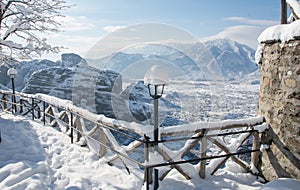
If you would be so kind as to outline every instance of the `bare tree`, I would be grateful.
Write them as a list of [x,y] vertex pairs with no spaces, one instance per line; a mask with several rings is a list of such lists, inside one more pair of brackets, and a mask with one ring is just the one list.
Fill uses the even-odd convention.
[[60,47],[50,45],[45,37],[49,34],[59,32],[59,28],[60,24],[56,21],[56,17],[64,16],[60,12],[70,7],[64,0],[1,0],[0,5],[0,59],[29,59],[40,56],[44,53],[58,53],[60,48]]

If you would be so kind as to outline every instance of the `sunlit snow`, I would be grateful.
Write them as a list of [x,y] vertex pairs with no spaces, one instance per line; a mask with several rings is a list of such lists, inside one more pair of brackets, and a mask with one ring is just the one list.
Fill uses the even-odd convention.
[[[128,174],[126,170],[120,166],[109,166],[106,162],[105,158],[100,159],[94,154],[86,148],[70,143],[70,138],[65,134],[52,127],[44,126],[40,123],[21,117],[1,112],[0,119],[0,127],[2,140],[0,144],[0,189],[86,189],[143,189],[143,172],[138,169],[131,169],[131,174]],[[184,180],[181,175],[175,172],[171,172],[164,180],[160,182],[160,189],[237,189],[295,189],[299,187],[300,183],[295,180],[289,179],[281,179],[264,185],[257,180],[257,178],[249,173],[246,173],[233,162],[213,176],[208,176],[204,179],[194,178],[191,180]]]

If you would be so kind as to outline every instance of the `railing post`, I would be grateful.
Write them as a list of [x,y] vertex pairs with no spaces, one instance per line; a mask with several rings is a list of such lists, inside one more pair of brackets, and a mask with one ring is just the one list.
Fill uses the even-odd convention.
[[5,93],[2,97],[3,105],[3,109],[6,110],[7,108],[7,104],[6,95]]
[[32,110],[32,120],[34,120],[34,98],[32,98],[32,104],[31,102]]
[[[65,110],[64,119],[65,117],[65,122],[66,126],[65,130],[66,134],[70,129],[70,121],[69,116]],[[63,120],[63,117],[62,118]]]
[[20,113],[23,113],[23,98],[22,100],[20,96]]
[[[253,132],[253,139],[252,150],[256,150],[260,148],[260,146],[259,133],[257,132]],[[251,162],[253,166],[257,169],[258,169],[259,160],[260,152],[252,152],[251,157]]]
[[154,169],[154,190],[157,190],[159,186],[159,171],[158,173],[159,170],[155,168]]
[[46,122],[46,103],[47,102],[43,101],[43,123],[45,126]]
[[71,116],[70,120],[72,121],[70,121],[71,125],[70,123],[71,129],[70,137],[71,139],[71,144],[73,144],[73,113],[71,112],[70,118]]
[[51,107],[50,105],[48,114],[49,116],[49,123],[51,124],[54,119],[54,112],[52,106]]
[[[203,137],[201,138],[200,151],[200,158],[206,158],[207,141],[207,140],[204,136],[205,130],[206,129],[202,129],[202,135]],[[205,178],[206,168],[206,160],[201,160],[200,162],[200,166],[199,175],[201,178]]]
[[41,109],[39,105],[37,103],[38,114],[37,118],[40,119],[41,117]]
[[145,172],[145,176],[146,186],[146,190],[150,190],[149,189],[150,181],[149,183],[150,179],[149,181],[150,175],[149,177],[150,169],[150,168],[146,166],[145,170],[144,168]]
[[14,101],[13,102],[15,114],[17,113],[17,107],[16,96],[14,92],[13,97]]
[[107,150],[105,146],[102,144],[106,144],[107,142],[106,136],[102,129],[99,127],[98,129],[99,137],[101,144],[100,142],[99,155],[100,158],[104,156],[107,152]]

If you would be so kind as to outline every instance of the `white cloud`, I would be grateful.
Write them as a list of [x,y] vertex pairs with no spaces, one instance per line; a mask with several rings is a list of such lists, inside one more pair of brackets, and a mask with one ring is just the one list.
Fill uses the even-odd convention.
[[227,17],[225,18],[224,19],[224,20],[235,21],[241,22],[241,23],[253,25],[258,26],[269,26],[279,24],[279,22],[278,21],[270,20],[262,20],[254,19],[250,19],[243,17]]
[[71,31],[88,30],[94,28],[95,26],[92,21],[88,20],[86,17],[82,16],[75,17],[69,16],[63,16],[65,17],[60,17],[56,18],[56,21],[62,24],[64,30],[67,31]]
[[201,39],[204,41],[219,38],[228,38],[230,39],[249,46],[254,49],[256,49],[258,45],[259,44],[257,39],[263,30],[270,26],[274,25],[279,24],[278,21],[266,20],[260,20],[250,19],[243,17],[226,17],[228,18],[224,18],[224,20],[232,21],[236,21],[245,24],[243,25],[238,25],[225,28],[224,30],[217,34],[216,35]]
[[57,33],[47,36],[48,41],[53,45],[62,46],[63,46],[60,53],[56,54],[46,54],[42,56],[42,58],[47,59],[54,60],[52,61],[60,60],[60,55],[64,53],[75,53],[79,55],[84,58],[90,49],[100,38],[101,37],[94,37],[78,35],[75,35],[63,33]]
[[225,28],[223,31],[213,36],[212,36],[202,39],[203,41],[215,39],[220,38],[228,38],[232,40],[236,41],[240,43],[245,44],[254,49],[256,49],[258,45],[258,41],[257,39],[260,34],[264,29],[264,27],[253,26],[245,25],[237,25],[239,26],[234,26]]
[[128,26],[123,26],[120,25],[116,26],[106,26],[102,29],[105,31],[110,33],[116,31],[120,29],[126,28]]

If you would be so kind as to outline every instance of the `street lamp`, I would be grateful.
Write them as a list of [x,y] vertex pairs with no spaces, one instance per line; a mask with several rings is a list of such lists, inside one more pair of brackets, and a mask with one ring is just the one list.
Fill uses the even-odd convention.
[[17,70],[14,68],[10,68],[7,72],[7,74],[10,78],[12,83],[13,97],[12,95],[13,106],[16,114],[17,111],[16,102],[15,91],[14,78],[17,73]]
[[[165,68],[159,65],[154,65],[147,71],[144,77],[144,84],[147,85],[149,91],[149,95],[154,99],[154,140],[154,151],[157,151],[158,142],[159,138],[158,117],[158,100],[163,94],[164,88],[165,86],[168,82],[168,73]],[[154,176],[155,181],[154,182],[154,189],[158,189],[158,171],[159,170],[155,169]]]

